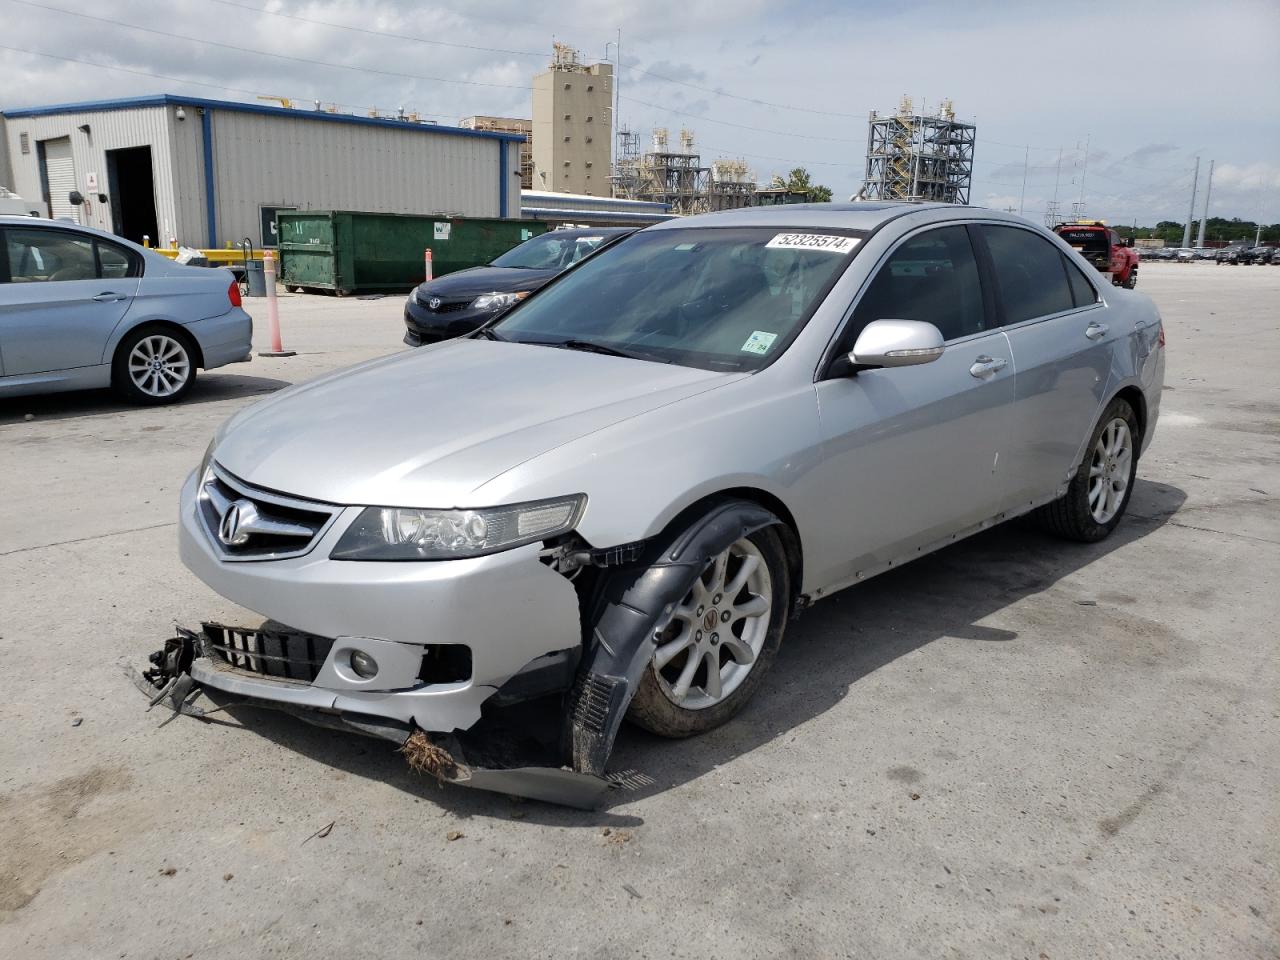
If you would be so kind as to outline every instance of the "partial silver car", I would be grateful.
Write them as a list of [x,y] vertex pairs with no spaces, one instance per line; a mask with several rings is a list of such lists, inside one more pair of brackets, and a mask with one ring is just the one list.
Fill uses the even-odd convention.
[[239,288],[229,270],[179,265],[165,257],[109,233],[60,221],[0,216],[0,397],[112,386],[129,400],[144,404],[172,403],[182,398],[193,385],[198,370],[251,359],[252,318],[242,309]]
[[220,429],[180,496],[181,559],[217,593],[268,619],[188,631],[155,656],[151,682],[284,709],[403,742],[418,730],[466,762],[485,767],[479,734],[523,741],[532,727],[502,718],[537,701],[559,720],[559,732],[543,740],[545,764],[601,775],[623,716],[667,737],[695,734],[728,721],[760,687],[794,611],[1010,517],[1031,513],[1068,539],[1101,540],[1119,524],[1157,420],[1165,360],[1161,317],[1145,295],[1105,285],[1073,249],[1043,228],[1004,213],[956,206],[855,202],[753,209],[673,220],[636,233],[560,277],[475,335],[361,365],[276,394],[237,414]]

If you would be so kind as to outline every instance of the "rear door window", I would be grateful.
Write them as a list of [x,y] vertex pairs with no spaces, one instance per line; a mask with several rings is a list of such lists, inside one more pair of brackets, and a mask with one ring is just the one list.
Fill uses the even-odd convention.
[[1090,284],[1081,270],[1064,255],[1063,262],[1066,270],[1074,304],[1077,307],[1087,306],[1098,302],[1098,296],[1095,288]]
[[990,253],[992,267],[1003,304],[1006,324],[1013,324],[1070,310],[1075,306],[1061,252],[1047,239],[1025,229],[984,224],[980,228]]
[[7,263],[7,281],[15,283],[42,282],[57,282],[94,279],[135,277],[140,275],[140,258],[117,244],[68,231],[45,229],[7,228],[4,232],[4,253]]
[[52,282],[93,279],[98,276],[92,240],[86,237],[54,230],[30,230],[10,228],[6,230],[6,243],[10,281],[15,283],[36,282]]

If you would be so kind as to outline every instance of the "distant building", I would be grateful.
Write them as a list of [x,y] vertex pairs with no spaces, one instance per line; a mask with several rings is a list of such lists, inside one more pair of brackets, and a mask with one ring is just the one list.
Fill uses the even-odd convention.
[[459,126],[465,129],[499,132],[519,135],[525,137],[520,149],[520,166],[521,188],[525,190],[532,189],[532,171],[533,167],[532,150],[532,122],[528,119],[486,116],[471,116],[460,121]]
[[599,196],[610,196],[610,179],[613,84],[612,65],[605,63],[586,65],[579,61],[577,51],[557,42],[553,62],[546,71],[533,77],[532,122],[533,185],[535,189]]
[[[519,164],[524,138],[514,134],[436,125],[405,118],[384,118],[167,95],[8,110],[1,125],[13,182],[5,185],[52,215],[116,233],[136,242],[148,235],[153,245],[165,246],[171,238],[191,247],[220,247],[248,238],[256,245],[274,245],[275,215],[281,209],[346,210],[494,218],[520,216]],[[80,205],[69,202],[73,192],[84,198]]]

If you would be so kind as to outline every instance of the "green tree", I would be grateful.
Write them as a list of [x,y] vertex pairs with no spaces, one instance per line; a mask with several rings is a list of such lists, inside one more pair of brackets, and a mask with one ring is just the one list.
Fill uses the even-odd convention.
[[792,192],[805,194],[807,199],[814,202],[829,202],[832,198],[832,190],[826,186],[814,184],[807,170],[801,166],[791,170],[788,178],[784,179],[778,175],[773,176],[770,186],[776,189],[785,189]]

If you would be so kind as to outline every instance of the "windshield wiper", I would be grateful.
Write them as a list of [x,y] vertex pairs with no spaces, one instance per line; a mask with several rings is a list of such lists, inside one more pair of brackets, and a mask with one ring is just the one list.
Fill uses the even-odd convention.
[[630,359],[639,359],[643,360],[652,359],[651,357],[642,357],[635,354],[629,353],[607,345],[579,339],[569,339],[552,345],[573,350],[596,353]]
[[495,341],[506,342],[506,338],[502,337],[492,330],[487,327],[481,327],[474,331],[472,337],[481,337]]

